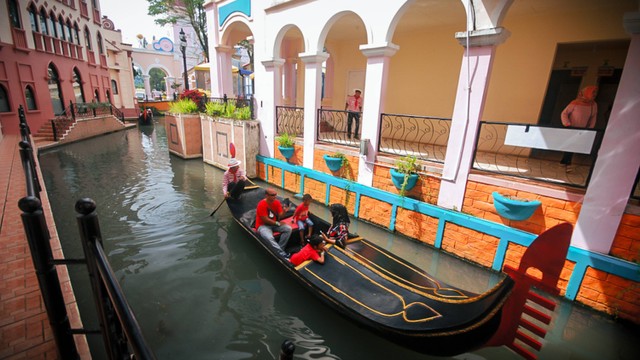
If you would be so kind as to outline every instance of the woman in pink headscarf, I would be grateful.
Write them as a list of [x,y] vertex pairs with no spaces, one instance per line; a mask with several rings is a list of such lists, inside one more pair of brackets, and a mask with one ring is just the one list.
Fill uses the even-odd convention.
[[[567,127],[584,128],[595,128],[598,110],[595,100],[598,90],[597,86],[590,85],[583,88],[579,93],[577,98],[570,103],[561,113],[561,119],[563,126]],[[560,164],[571,165],[572,161],[573,153],[569,152],[565,152]],[[573,169],[567,166],[567,171],[571,171]]]

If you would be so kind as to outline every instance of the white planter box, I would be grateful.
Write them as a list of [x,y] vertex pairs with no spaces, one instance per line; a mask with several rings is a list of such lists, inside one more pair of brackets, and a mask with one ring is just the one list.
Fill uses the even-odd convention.
[[255,120],[237,120],[221,118],[215,118],[207,115],[201,114],[203,158],[204,162],[222,169],[226,170],[228,162],[231,157],[230,150],[230,144],[233,143],[236,150],[236,154],[235,158],[242,162],[241,166],[249,178],[254,178],[257,176],[256,165],[256,156],[259,152],[259,121]]

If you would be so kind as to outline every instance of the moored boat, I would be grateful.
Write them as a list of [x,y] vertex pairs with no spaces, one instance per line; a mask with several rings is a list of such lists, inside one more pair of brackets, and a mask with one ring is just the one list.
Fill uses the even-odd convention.
[[[258,202],[265,197],[265,189],[257,187],[245,191],[236,199],[229,199],[227,203],[235,219],[266,252],[291,275],[328,305],[358,324],[381,335],[387,339],[422,353],[436,355],[455,355],[479,348],[489,341],[500,325],[501,311],[514,285],[513,280],[507,275],[486,292],[479,294],[463,290],[440,281],[419,268],[365,239],[351,234],[345,247],[328,246],[324,264],[307,261],[295,267],[275,249],[269,241],[262,238],[255,228],[255,210]],[[300,240],[296,225],[290,217],[280,221],[290,224],[294,230],[285,251],[292,253],[300,249]],[[310,213],[314,226],[314,233],[326,232],[332,224]]]

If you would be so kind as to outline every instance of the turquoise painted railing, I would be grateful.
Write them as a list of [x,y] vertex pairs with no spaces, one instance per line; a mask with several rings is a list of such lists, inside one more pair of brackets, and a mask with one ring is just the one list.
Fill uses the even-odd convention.
[[[360,184],[300,166],[287,163],[283,161],[258,155],[257,160],[265,165],[266,180],[269,181],[269,167],[281,169],[281,188],[285,186],[285,171],[300,175],[300,193],[304,193],[305,178],[309,178],[326,184],[326,194],[324,203],[328,205],[330,200],[330,191],[331,185],[355,193],[355,202],[354,217],[358,218],[360,199],[363,195],[392,205],[391,218],[387,229],[394,231],[397,212],[398,207],[439,219],[434,246],[440,250],[446,223],[451,223],[498,238],[499,242],[491,269],[501,272],[509,242],[527,247],[531,244],[537,235],[529,233],[496,223],[412,199]],[[570,300],[575,300],[586,271],[589,267],[615,275],[636,282],[640,282],[640,265],[609,256],[588,251],[570,246],[567,259],[576,263],[567,286],[565,297]]]

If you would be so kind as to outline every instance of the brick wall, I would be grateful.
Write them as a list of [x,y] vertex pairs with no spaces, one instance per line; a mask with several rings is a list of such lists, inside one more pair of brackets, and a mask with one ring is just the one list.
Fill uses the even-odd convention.
[[60,144],[67,143],[89,138],[100,135],[109,133],[123,129],[126,126],[123,124],[113,116],[102,117],[83,120],[78,120],[65,137],[59,142]]
[[624,214],[622,220],[615,237],[610,251],[610,255],[629,261],[637,263],[640,262],[640,215]]
[[640,289],[639,284],[608,273],[588,268],[582,283],[578,294],[576,300],[589,306],[590,307],[608,314],[635,322],[636,324],[640,323]]

